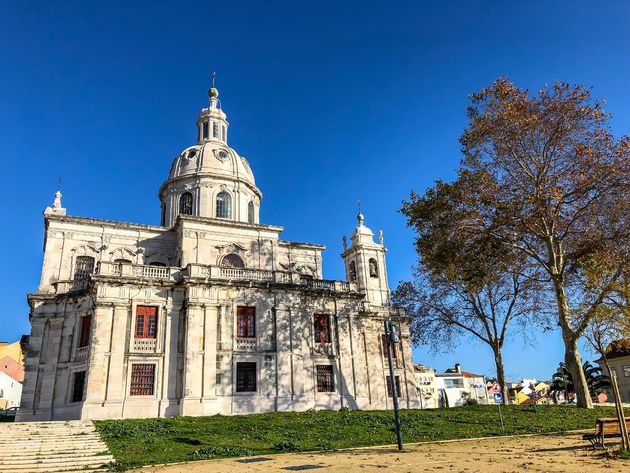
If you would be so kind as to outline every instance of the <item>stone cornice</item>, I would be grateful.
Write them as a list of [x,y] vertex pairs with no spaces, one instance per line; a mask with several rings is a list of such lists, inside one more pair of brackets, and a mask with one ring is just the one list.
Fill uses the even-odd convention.
[[45,216],[45,221],[54,221],[66,223],[73,223],[93,226],[118,228],[140,230],[147,230],[161,233],[170,231],[170,228],[152,225],[123,222],[99,219],[85,217],[69,216],[63,216],[51,214]]

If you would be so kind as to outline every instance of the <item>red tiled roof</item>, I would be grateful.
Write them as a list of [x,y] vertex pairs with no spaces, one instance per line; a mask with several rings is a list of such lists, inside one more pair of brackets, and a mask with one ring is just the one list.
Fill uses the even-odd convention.
[[464,371],[461,371],[461,373],[464,377],[475,378],[482,378],[485,376],[481,375],[472,373]]

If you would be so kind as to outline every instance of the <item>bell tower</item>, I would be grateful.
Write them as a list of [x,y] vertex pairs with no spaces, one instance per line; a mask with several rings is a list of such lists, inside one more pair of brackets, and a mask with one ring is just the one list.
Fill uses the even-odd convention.
[[387,250],[383,244],[383,236],[382,231],[378,231],[379,243],[374,242],[374,235],[370,228],[364,226],[364,215],[359,211],[357,218],[358,224],[351,237],[351,246],[347,246],[346,236],[343,237],[344,251],[341,255],[345,262],[346,280],[357,285],[358,291],[366,294],[368,302],[373,305],[385,306],[389,304],[390,294],[387,278],[385,255]]

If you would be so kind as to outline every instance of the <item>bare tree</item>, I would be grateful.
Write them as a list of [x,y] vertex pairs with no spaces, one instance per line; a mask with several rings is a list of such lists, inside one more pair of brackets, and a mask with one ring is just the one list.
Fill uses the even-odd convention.
[[[544,275],[546,292],[555,307],[553,319],[560,328],[565,348],[565,360],[574,380],[578,407],[592,407],[577,343],[592,319],[616,285],[629,261],[627,252],[619,250],[630,241],[628,218],[630,179],[630,139],[615,139],[609,131],[609,117],[598,102],[592,100],[589,88],[561,83],[541,89],[536,96],[501,78],[491,86],[472,96],[468,111],[469,125],[460,139],[464,156],[457,180],[449,184],[439,182],[423,196],[412,194],[410,201],[403,204],[403,212],[416,230],[418,251],[429,265],[442,258],[449,247],[450,236],[457,235],[457,241],[476,239],[480,234],[493,237],[495,241],[518,252],[526,258],[531,271]],[[609,268],[595,282],[588,278],[587,270],[603,263]]]

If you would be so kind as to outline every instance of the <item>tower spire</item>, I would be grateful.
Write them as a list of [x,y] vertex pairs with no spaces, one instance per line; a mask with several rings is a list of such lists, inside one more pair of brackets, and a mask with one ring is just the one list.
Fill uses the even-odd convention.
[[363,226],[364,220],[364,216],[361,212],[361,205],[360,200],[357,201],[358,209],[357,219],[359,226]]

